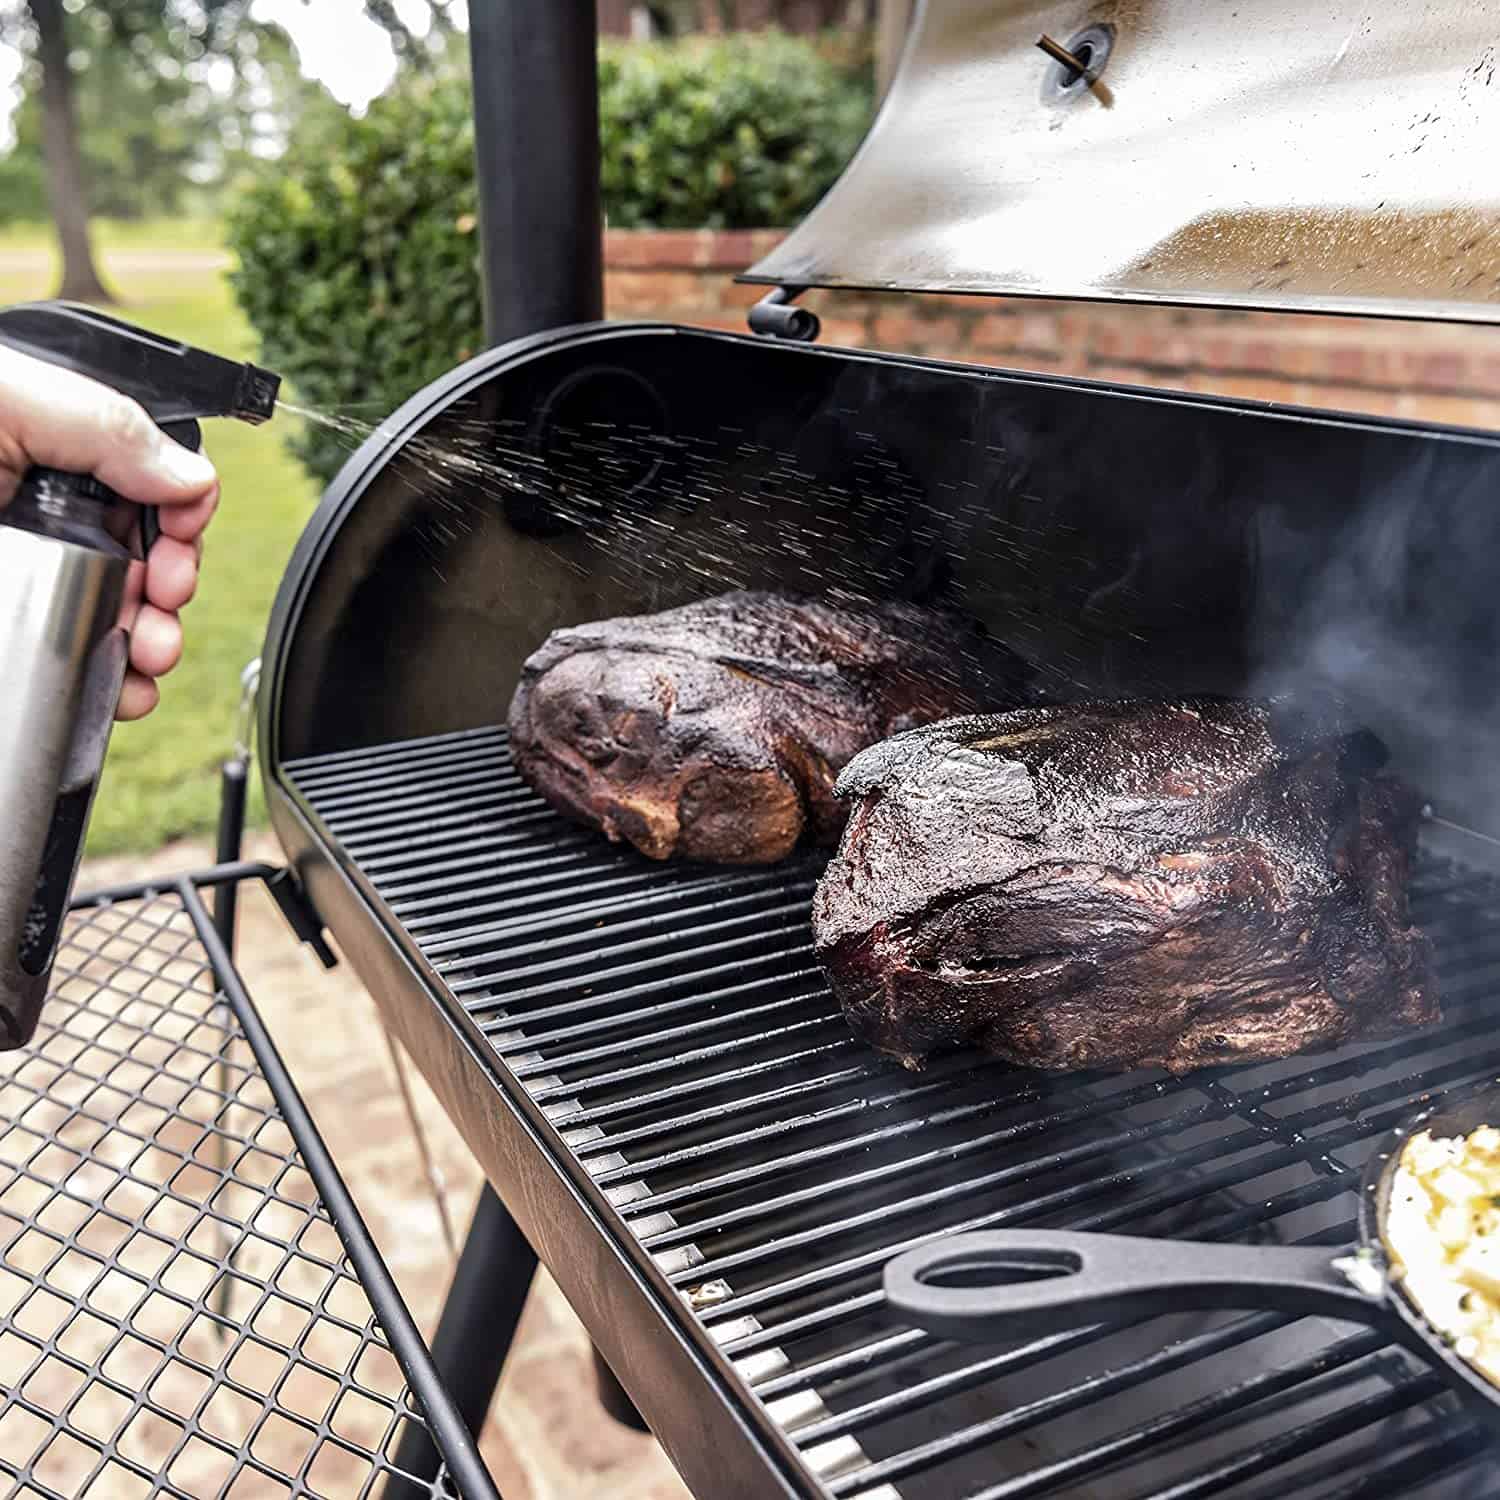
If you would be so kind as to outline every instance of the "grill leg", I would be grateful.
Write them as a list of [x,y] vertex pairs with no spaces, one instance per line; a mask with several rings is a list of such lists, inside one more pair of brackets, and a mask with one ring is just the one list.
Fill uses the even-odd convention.
[[[239,861],[243,843],[249,771],[249,753],[239,750],[221,766],[221,792],[216,857],[220,864]],[[232,959],[235,949],[238,881],[220,885],[214,893],[212,917],[215,929]],[[230,1298],[236,1279],[225,1274],[215,1286],[213,1306],[222,1321],[214,1325],[222,1341],[229,1340]],[[220,1235],[225,1235],[224,1258],[227,1269],[235,1269],[243,1236],[228,1237],[223,1225],[215,1221]],[[227,1049],[221,1052],[216,1069],[216,1087],[226,1100],[231,1097]],[[214,1166],[221,1174],[225,1169],[226,1138],[222,1132],[214,1132]]]
[[[245,823],[249,770],[248,758],[237,754],[221,766],[221,793],[216,858],[220,864],[237,862],[241,856]],[[219,935],[230,955],[234,954],[238,883],[230,882],[218,887],[214,895],[213,920]]]
[[[433,1362],[471,1433],[477,1438],[495,1390],[536,1267],[535,1254],[488,1183],[481,1192],[432,1345]],[[436,1476],[439,1459],[424,1429],[408,1424],[395,1458],[396,1467],[426,1483]],[[386,1500],[429,1495],[427,1487],[413,1487],[393,1477],[386,1490]]]
[[599,1400],[607,1413],[618,1422],[638,1432],[649,1433],[649,1427],[596,1347],[593,1356]]

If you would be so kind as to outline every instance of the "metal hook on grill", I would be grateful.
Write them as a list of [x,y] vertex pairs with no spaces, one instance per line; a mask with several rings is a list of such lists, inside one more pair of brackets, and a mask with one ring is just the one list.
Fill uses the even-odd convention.
[[248,764],[253,758],[254,725],[262,663],[258,656],[247,664],[240,676],[241,692],[237,713],[234,740],[234,758]]
[[791,305],[804,288],[783,286],[775,288],[751,307],[747,315],[748,326],[754,334],[792,341],[815,342],[821,331],[821,324],[817,315],[808,309]]

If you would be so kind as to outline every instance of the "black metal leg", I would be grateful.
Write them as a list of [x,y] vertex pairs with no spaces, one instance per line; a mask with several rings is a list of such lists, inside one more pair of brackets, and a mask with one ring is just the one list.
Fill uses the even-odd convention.
[[[217,864],[237,863],[241,856],[245,823],[249,772],[248,756],[236,755],[221,766],[221,795],[217,845]],[[238,882],[231,882],[220,886],[214,893],[213,915],[215,928],[229,953],[234,954]]]
[[650,1433],[649,1427],[596,1347],[593,1354],[599,1400],[607,1413],[618,1422],[638,1432]]
[[[535,1254],[488,1183],[480,1195],[432,1345],[433,1363],[471,1433],[478,1436],[493,1396],[536,1268]],[[396,1454],[396,1467],[424,1482],[436,1475],[439,1458],[425,1430],[409,1424]],[[386,1491],[386,1500],[428,1493],[393,1478]]]
[[[249,771],[249,755],[241,750],[221,766],[221,792],[217,844],[217,863],[222,864],[238,863],[242,850]],[[212,917],[215,929],[229,956],[234,957],[237,904],[239,881],[232,881],[219,886],[214,892]],[[235,1279],[226,1274],[216,1285],[213,1304],[222,1321],[217,1325],[221,1338],[229,1337],[230,1298]],[[220,1053],[216,1071],[217,1086],[226,1101],[231,1095],[227,1055]],[[227,1144],[224,1134],[216,1132],[214,1136],[214,1165],[221,1172],[225,1171]],[[230,1270],[236,1266],[243,1236],[234,1236],[225,1247],[225,1263]]]

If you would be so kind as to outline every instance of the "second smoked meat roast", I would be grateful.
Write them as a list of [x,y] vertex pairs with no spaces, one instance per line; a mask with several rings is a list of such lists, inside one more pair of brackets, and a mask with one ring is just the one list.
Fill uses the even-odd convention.
[[855,1032],[913,1068],[935,1050],[973,1044],[1012,1062],[1045,1069],[1161,1067],[1170,1070],[1265,1059],[1437,1021],[1427,939],[1408,920],[1407,881],[1419,807],[1400,783],[1376,771],[1385,753],[1372,736],[1292,723],[1272,705],[1206,699],[1165,703],[1099,702],[1029,709],[932,725],[866,750],[843,773],[837,790],[852,805],[848,828],[814,898],[814,929],[820,960]]

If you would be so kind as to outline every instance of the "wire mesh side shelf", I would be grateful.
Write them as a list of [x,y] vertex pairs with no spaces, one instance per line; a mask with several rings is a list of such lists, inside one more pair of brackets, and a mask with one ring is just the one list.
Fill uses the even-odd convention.
[[[237,864],[152,887],[126,887],[81,898],[70,918],[43,1022],[30,1049],[0,1056],[0,1473],[4,1495],[125,1500],[147,1495],[261,1497],[306,1495],[499,1498],[417,1332],[202,903],[199,887],[276,874],[265,867]],[[445,1462],[435,1482],[418,1482],[398,1469],[393,1456],[413,1423],[430,1431]]]

